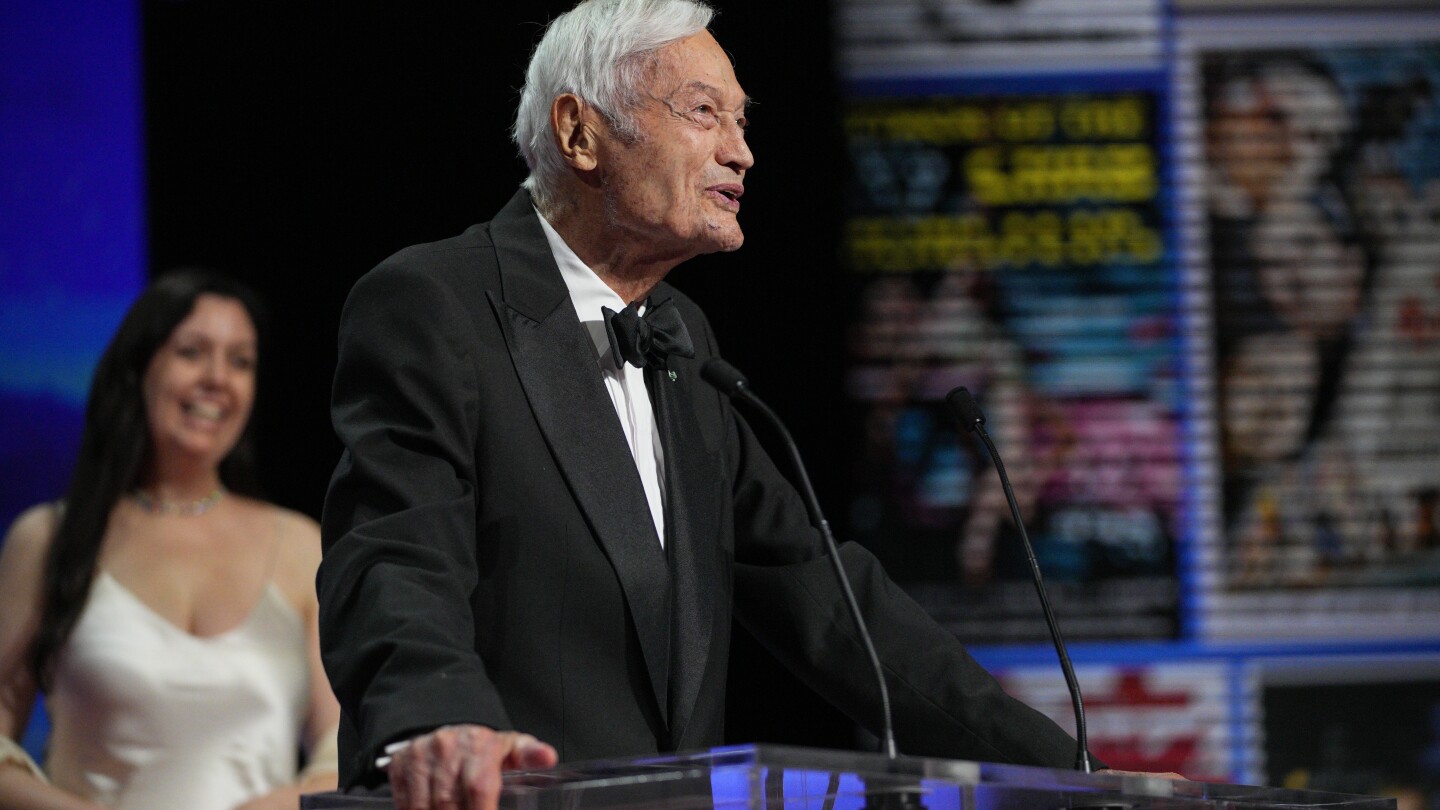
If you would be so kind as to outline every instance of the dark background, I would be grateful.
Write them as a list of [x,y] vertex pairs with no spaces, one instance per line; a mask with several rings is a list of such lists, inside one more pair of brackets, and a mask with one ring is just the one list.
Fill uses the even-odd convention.
[[1418,677],[1412,680],[1269,685],[1262,690],[1266,767],[1271,784],[1284,784],[1308,778],[1312,789],[1351,793],[1383,792],[1386,796],[1403,787],[1425,785],[1440,763],[1440,681]]
[[[339,313],[350,286],[365,271],[404,246],[451,236],[497,212],[526,174],[508,134],[526,61],[544,23],[574,2],[256,3],[251,0],[207,0],[203,2],[146,2],[143,8],[151,272],[188,264],[230,271],[255,286],[271,307],[257,408],[263,478],[271,499],[317,517],[340,448],[328,424],[328,401]],[[819,3],[774,2],[758,17],[737,4],[723,4],[711,30],[732,56],[742,85],[754,101],[748,138],[755,157],[741,219],[747,242],[738,253],[703,257],[681,267],[669,278],[704,306],[730,359],[790,425],[832,520],[845,499],[842,390],[844,278],[836,260],[844,163],[828,7]],[[737,634],[732,683],[732,737],[845,746],[850,726],[789,679],[742,634]],[[784,716],[785,728],[772,727],[764,718]]]

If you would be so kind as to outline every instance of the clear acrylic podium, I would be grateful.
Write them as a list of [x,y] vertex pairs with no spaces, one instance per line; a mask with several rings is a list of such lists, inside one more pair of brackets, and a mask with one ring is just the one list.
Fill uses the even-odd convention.
[[[1156,777],[1085,774],[1073,771],[901,756],[896,761],[874,754],[764,745],[752,745],[640,758],[579,763],[549,770],[507,773],[500,801],[501,810],[853,810],[1201,810],[1261,810],[1265,808],[1324,808],[1328,810],[1396,810],[1395,799],[1272,788],[1167,780]],[[382,810],[393,807],[389,799],[321,794],[304,797],[301,810]]]

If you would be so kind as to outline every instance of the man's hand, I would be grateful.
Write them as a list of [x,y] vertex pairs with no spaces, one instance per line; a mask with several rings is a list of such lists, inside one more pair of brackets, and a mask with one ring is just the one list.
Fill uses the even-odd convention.
[[443,727],[413,740],[407,747],[395,752],[387,770],[396,810],[495,810],[502,785],[501,771],[508,770],[548,768],[557,764],[558,756],[553,747],[528,734],[516,732],[499,732],[480,725],[458,725]]
[[1124,776],[1137,776],[1161,778],[1176,781],[1189,781],[1187,778],[1180,774],[1172,772],[1146,772],[1119,770],[1107,768],[1103,768],[1096,771],[1097,774]]

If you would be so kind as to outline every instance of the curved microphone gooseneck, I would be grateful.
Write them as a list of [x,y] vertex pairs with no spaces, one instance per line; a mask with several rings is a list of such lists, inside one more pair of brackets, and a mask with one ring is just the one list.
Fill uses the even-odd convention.
[[846,576],[829,524],[823,515],[798,448],[784,424],[774,412],[750,390],[747,379],[736,369],[721,358],[712,358],[702,366],[701,377],[729,397],[748,402],[772,424],[783,440],[799,480],[801,494],[811,521],[822,537],[850,614],[874,672],[879,689],[883,714],[883,729],[882,746],[888,758],[895,759],[898,755],[895,739],[890,699],[880,662],[855,596]]
[[1056,650],[1070,695],[1075,716],[1077,747],[1075,769],[1087,773],[1092,771],[1089,755],[1083,702],[1079,685],[1049,601],[1037,560],[1023,523],[1019,507],[999,453],[984,426],[985,416],[969,391],[963,386],[950,390],[945,402],[961,427],[978,435],[989,452],[998,474],[1024,548],[1046,623]]

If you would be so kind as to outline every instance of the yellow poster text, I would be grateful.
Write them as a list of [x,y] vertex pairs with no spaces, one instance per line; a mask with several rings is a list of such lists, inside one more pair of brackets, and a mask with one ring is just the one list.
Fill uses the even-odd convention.
[[1007,212],[993,222],[981,213],[901,219],[885,217],[860,218],[849,221],[845,238],[850,267],[858,272],[907,272],[953,268],[964,266],[988,270],[1036,265],[1046,267],[1124,262],[1145,264],[1157,261],[1164,255],[1161,234],[1144,222],[1136,211],[1124,208],[1069,211]]

